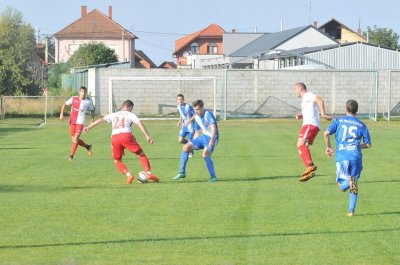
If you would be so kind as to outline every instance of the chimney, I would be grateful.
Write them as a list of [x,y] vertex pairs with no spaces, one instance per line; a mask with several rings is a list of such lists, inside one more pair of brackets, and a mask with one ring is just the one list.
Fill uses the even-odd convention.
[[108,6],[108,15],[111,20],[112,18],[112,6]]
[[81,17],[85,16],[87,13],[87,6],[81,6]]
[[313,22],[313,27],[316,28],[318,27],[318,22],[316,21]]

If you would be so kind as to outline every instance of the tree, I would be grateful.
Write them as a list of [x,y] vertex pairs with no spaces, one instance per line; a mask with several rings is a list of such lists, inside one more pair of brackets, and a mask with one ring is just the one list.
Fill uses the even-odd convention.
[[375,24],[373,28],[367,27],[367,32],[363,32],[365,33],[363,34],[368,36],[370,42],[376,45],[389,48],[396,49],[398,48],[398,43],[399,35],[391,30],[393,29],[383,28],[379,28]]
[[30,69],[29,64],[35,51],[35,38],[33,26],[24,22],[22,15],[20,12],[8,6],[0,15],[0,94],[5,95],[25,94],[34,90],[35,83],[32,77],[32,72]]
[[117,56],[114,50],[107,47],[102,43],[91,42],[86,44],[81,45],[70,58],[68,61],[68,63],[71,68],[92,65],[110,63],[117,62],[118,60]]
[[66,74],[69,73],[69,67],[67,63],[58,63],[60,64],[55,64],[49,65],[47,87],[49,88],[50,92],[52,95],[56,95],[60,94],[62,86],[62,83],[61,78],[62,74]]

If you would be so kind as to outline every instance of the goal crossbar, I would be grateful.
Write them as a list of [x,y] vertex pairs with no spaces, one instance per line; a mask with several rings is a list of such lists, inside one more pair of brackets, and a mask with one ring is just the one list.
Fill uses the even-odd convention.
[[108,92],[109,100],[108,104],[109,114],[113,112],[112,98],[113,86],[113,81],[144,81],[148,80],[153,81],[200,81],[209,80],[213,81],[213,112],[215,117],[216,115],[216,97],[217,93],[216,84],[216,77],[164,77],[144,76],[137,76],[133,77],[109,77],[108,83],[109,85],[109,90]]

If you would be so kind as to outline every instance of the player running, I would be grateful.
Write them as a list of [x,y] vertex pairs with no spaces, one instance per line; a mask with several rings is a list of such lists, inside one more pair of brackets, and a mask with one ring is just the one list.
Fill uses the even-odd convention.
[[297,96],[302,98],[302,103],[301,105],[302,113],[296,115],[296,119],[303,119],[303,124],[298,137],[297,146],[299,154],[306,168],[306,169],[302,174],[299,180],[304,182],[315,176],[314,172],[317,168],[312,159],[311,154],[309,149],[309,145],[312,145],[314,140],[318,133],[320,129],[320,120],[319,116],[318,107],[323,118],[329,121],[333,118],[325,114],[325,108],[323,99],[310,92],[308,92],[305,84],[300,82],[294,85],[294,91]]
[[87,149],[89,157],[93,155],[92,148],[92,144],[86,144],[80,137],[83,127],[85,123],[86,115],[86,111],[90,110],[91,120],[91,124],[94,120],[94,108],[93,104],[91,100],[87,95],[87,88],[83,86],[79,90],[79,95],[69,98],[63,105],[61,109],[60,118],[61,122],[64,118],[64,112],[66,106],[71,105],[70,120],[70,131],[72,142],[71,152],[69,156],[69,161],[72,161],[75,154],[78,146],[81,146]]
[[[177,124],[178,128],[181,124],[181,129],[179,133],[178,142],[182,144],[185,144],[192,141],[194,134],[194,126],[195,112],[192,106],[191,105],[184,102],[184,97],[182,94],[178,94],[177,97],[177,109],[180,115],[180,116],[179,120]],[[193,151],[189,153],[189,157],[190,159],[193,155]],[[187,136],[187,139],[184,138]]]
[[354,216],[355,209],[358,195],[358,189],[357,184],[363,167],[362,162],[362,154],[361,149],[371,148],[371,138],[367,126],[361,121],[355,117],[358,110],[358,103],[354,100],[348,100],[346,103],[346,111],[347,115],[341,117],[333,120],[333,121],[324,133],[326,148],[325,152],[330,158],[333,153],[330,141],[330,135],[335,134],[336,142],[336,172],[337,174],[336,181],[343,192],[350,190],[349,199],[349,206],[347,215],[350,217]]
[[218,143],[219,137],[217,122],[215,117],[213,113],[205,110],[204,108],[204,104],[202,100],[197,100],[192,103],[192,105],[195,111],[195,127],[197,131],[202,131],[202,135],[192,140],[192,142],[187,142],[183,147],[180,163],[180,172],[172,179],[177,180],[186,178],[186,165],[188,160],[189,152],[196,150],[203,149],[202,157],[205,161],[210,177],[210,182],[214,182],[218,180],[216,176],[213,162],[211,156],[214,150]]
[[115,165],[119,172],[127,177],[127,183],[131,184],[134,179],[134,175],[130,172],[122,161],[122,157],[125,149],[137,155],[142,165],[143,169],[146,173],[149,179],[157,183],[159,180],[155,175],[150,172],[150,165],[149,160],[132,134],[132,130],[131,126],[133,123],[137,125],[144,135],[149,144],[153,144],[153,140],[149,135],[146,128],[135,114],[131,112],[133,108],[134,104],[131,100],[124,101],[120,111],[110,114],[102,118],[97,120],[84,129],[85,133],[99,124],[107,122],[112,124],[112,151]]

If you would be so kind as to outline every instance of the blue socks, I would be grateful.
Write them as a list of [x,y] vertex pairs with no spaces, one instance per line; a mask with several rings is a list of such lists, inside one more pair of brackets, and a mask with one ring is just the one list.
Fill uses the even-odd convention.
[[181,173],[185,174],[186,170],[186,166],[188,159],[189,153],[184,151],[183,151],[181,156],[180,165],[180,173]]
[[207,168],[211,177],[215,177],[215,171],[212,159],[210,158],[212,157],[205,157],[204,159],[206,163]]
[[[180,164],[180,173],[185,174],[186,170],[186,165],[188,160],[189,154],[188,152],[183,151],[181,155]],[[211,158],[212,157],[205,157],[204,159],[208,170],[211,177],[216,177],[215,175],[215,171],[213,162]]]
[[[356,205],[357,201],[358,195],[356,195],[351,192],[349,194],[349,205],[348,212],[354,212],[355,210]],[[350,186],[350,182],[348,181],[344,181],[340,184],[340,188],[343,192],[344,191],[348,190]]]
[[358,195],[354,194],[351,191],[349,194],[349,207],[348,212],[354,212],[355,210]]

